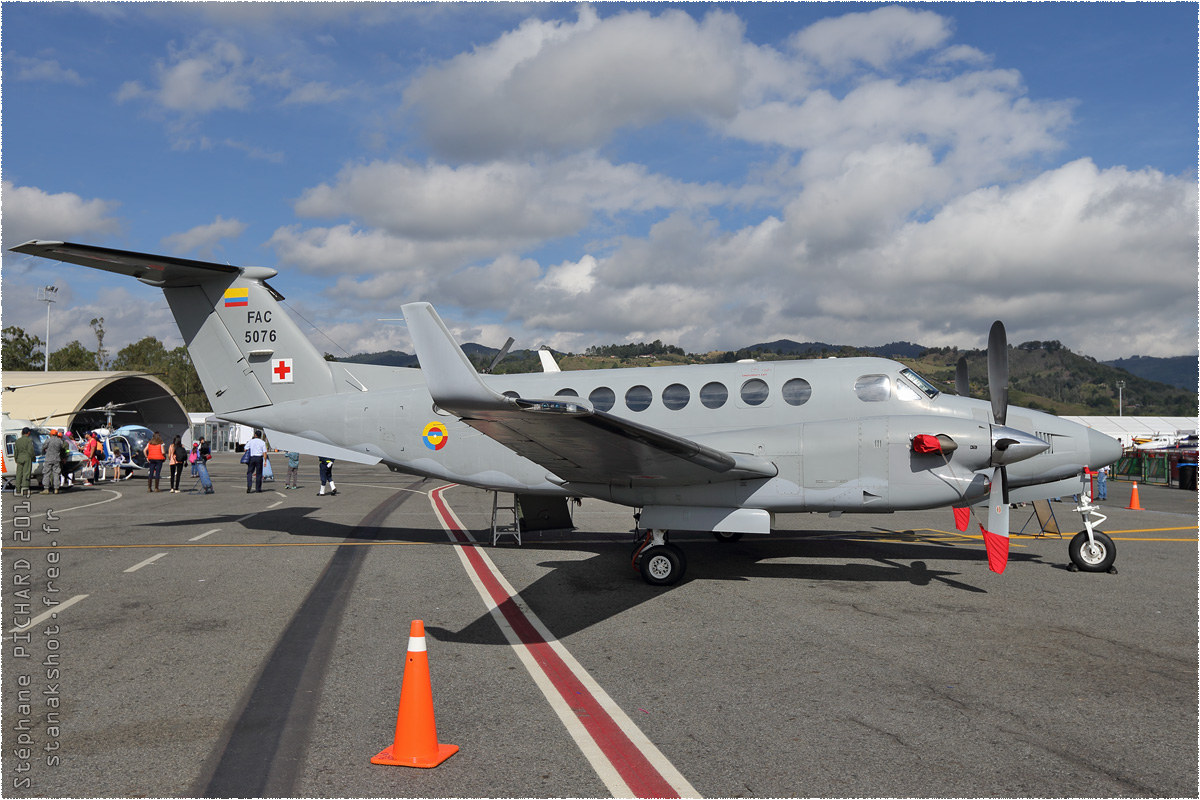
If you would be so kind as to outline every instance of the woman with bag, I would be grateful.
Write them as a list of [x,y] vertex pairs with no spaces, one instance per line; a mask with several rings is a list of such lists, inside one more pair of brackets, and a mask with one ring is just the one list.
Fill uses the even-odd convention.
[[168,458],[170,467],[170,493],[181,493],[179,488],[185,462],[185,455],[186,451],[182,443],[180,435],[176,435],[169,448]]
[[158,486],[161,478],[162,467],[166,457],[164,443],[160,433],[156,431],[143,451],[148,463],[148,492],[159,492]]

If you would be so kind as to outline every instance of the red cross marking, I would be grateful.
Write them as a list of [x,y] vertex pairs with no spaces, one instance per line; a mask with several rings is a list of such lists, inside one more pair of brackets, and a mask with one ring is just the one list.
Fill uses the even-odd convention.
[[291,370],[291,368],[287,366],[285,362],[281,360],[273,370],[278,376],[280,381],[286,380],[288,374]]

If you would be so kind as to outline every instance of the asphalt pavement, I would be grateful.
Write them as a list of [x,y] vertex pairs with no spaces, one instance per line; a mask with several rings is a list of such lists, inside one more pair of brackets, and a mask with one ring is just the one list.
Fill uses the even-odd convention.
[[[787,515],[772,535],[719,544],[710,534],[672,532],[689,561],[686,579],[671,588],[648,587],[630,566],[631,511],[589,500],[575,511],[576,532],[526,533],[523,544],[476,545],[559,646],[700,796],[972,797],[1197,796],[1197,505],[1194,491],[1139,485],[1139,510],[1129,510],[1131,484],[1111,481],[1103,527],[1117,544],[1116,574],[1069,572],[1066,536],[1015,536],[1033,509],[1014,509],[1011,559],[1003,576],[990,573],[978,531],[959,534],[948,510],[877,515]],[[137,479],[22,500],[3,495],[3,775],[5,796],[604,797],[612,792],[484,601],[461,550],[439,521],[429,493],[442,484],[371,467],[336,464],[337,497],[317,497],[316,459],[304,458],[299,490],[283,490],[283,473],[261,493],[247,494],[237,454],[218,454],[211,469],[218,493],[204,496],[185,473],[184,494],[152,493]],[[434,770],[372,765],[368,759],[392,742],[410,624],[425,621],[438,739],[461,750]],[[476,539],[490,542],[490,494],[457,486],[442,497]],[[1071,502],[1051,504],[1064,532],[1083,528]]]

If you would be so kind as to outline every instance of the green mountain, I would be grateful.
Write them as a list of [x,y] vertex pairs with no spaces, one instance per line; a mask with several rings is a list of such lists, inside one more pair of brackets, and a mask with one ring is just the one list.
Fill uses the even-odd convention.
[[[1120,368],[1068,350],[1056,341],[1033,341],[1009,349],[1010,403],[1059,415],[1118,415],[1118,380],[1126,383],[1120,393],[1123,413],[1133,416],[1197,416],[1196,358],[1165,359],[1129,358],[1122,362],[1191,362],[1191,383],[1181,387],[1141,376],[1124,366]],[[972,397],[988,397],[986,351],[951,348],[926,348],[906,342],[869,348],[778,340],[732,351],[682,355],[679,348],[656,342],[650,345],[614,345],[590,348],[584,355],[554,353],[563,370],[639,367],[668,364],[729,362],[741,358],[772,360],[882,354],[907,364],[945,390],[953,392],[956,363],[961,355],[967,358]],[[536,372],[541,369],[536,350],[513,350],[497,365],[496,373]],[[387,351],[338,360],[396,366],[417,366],[417,357],[398,351]],[[499,350],[469,342],[462,348],[479,370],[487,367]]]
[[1124,370],[1135,376],[1185,389],[1196,389],[1200,378],[1198,366],[1200,362],[1196,356],[1184,356],[1163,358],[1136,356],[1129,358],[1103,362],[1107,365]]

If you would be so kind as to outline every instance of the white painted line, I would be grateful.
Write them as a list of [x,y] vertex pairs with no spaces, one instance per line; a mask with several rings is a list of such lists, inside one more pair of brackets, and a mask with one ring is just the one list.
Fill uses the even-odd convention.
[[161,558],[167,555],[167,553],[163,552],[149,558],[123,571],[129,573],[133,572],[156,561]]
[[285,501],[281,500],[280,500],[269,506],[264,510],[269,510],[274,508],[280,505]]
[[[428,494],[436,516],[451,540],[459,544],[455,549],[480,597],[531,676],[596,773],[614,797],[700,797],[696,790],[543,624],[481,548],[463,544],[475,541],[442,495],[448,486],[433,490]],[[583,714],[573,704],[579,704],[588,710]],[[579,698],[568,703],[568,696]]]
[[213,529],[192,538],[188,541],[197,541],[219,531],[221,529]]
[[59,612],[89,596],[85,594],[73,596],[69,599],[58,604],[47,611],[30,620],[26,625],[11,628],[7,631],[10,633],[21,631],[35,626],[52,617],[56,617]]
[[[123,493],[110,489],[102,489],[101,491],[111,492],[114,496],[108,499],[66,508],[52,508],[48,510],[55,515],[68,512],[79,510],[112,502],[122,497]],[[47,513],[48,509],[39,509],[35,510],[31,510],[31,514],[42,515]],[[12,521],[12,516],[4,520],[5,523],[11,525]],[[24,514],[20,516],[29,516]]]

